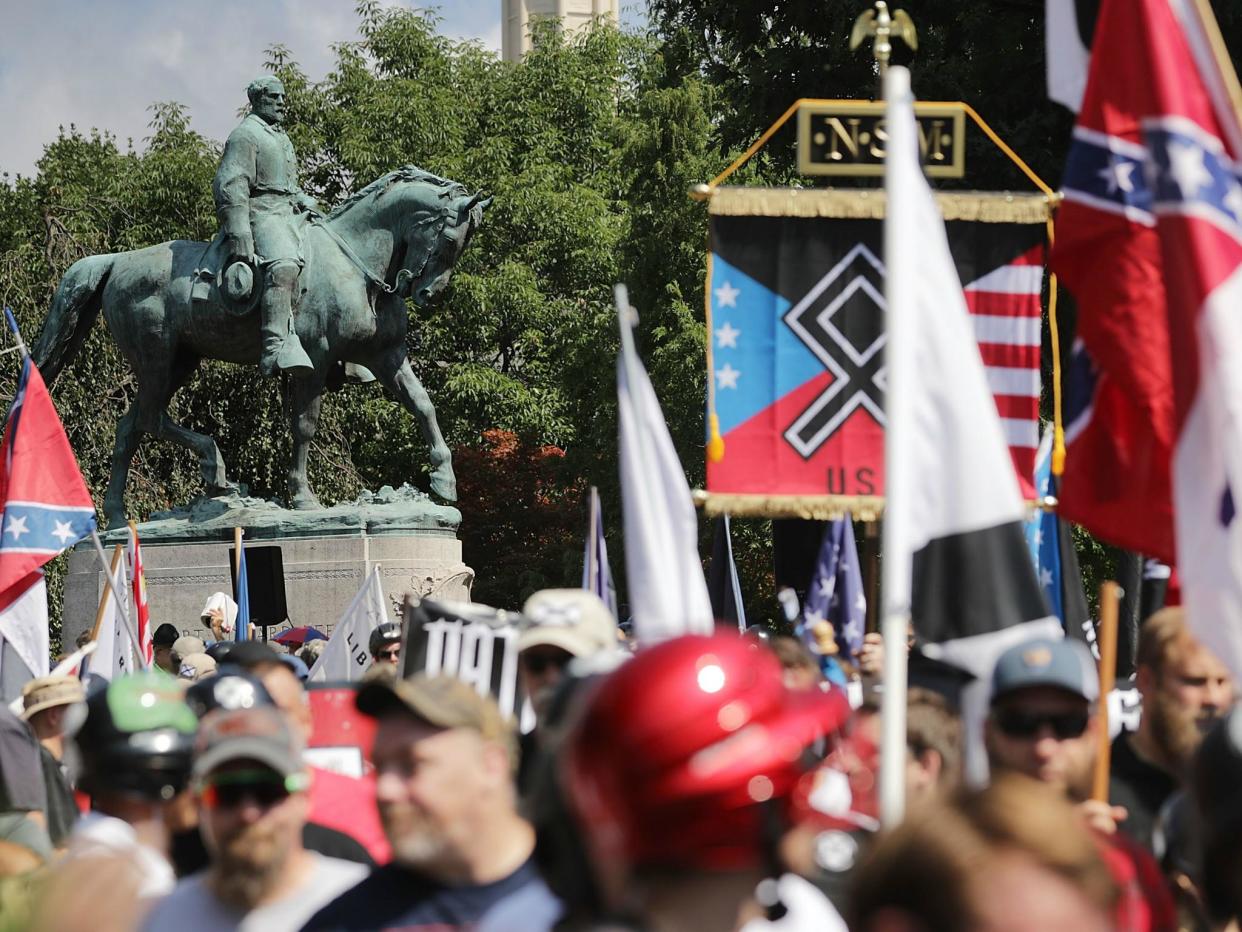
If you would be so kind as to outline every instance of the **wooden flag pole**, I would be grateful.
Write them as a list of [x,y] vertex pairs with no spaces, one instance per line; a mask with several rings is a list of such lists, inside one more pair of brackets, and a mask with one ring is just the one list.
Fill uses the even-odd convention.
[[1108,800],[1111,747],[1109,729],[1108,698],[1115,685],[1118,622],[1121,588],[1116,582],[1108,581],[1101,584],[1100,599],[1100,620],[1097,636],[1100,657],[1099,664],[1099,696],[1097,748],[1093,781],[1092,799],[1104,802]]
[[[97,641],[107,604],[112,595],[110,587],[105,586],[104,590],[101,594],[96,616],[90,635],[90,641]],[[110,569],[110,578],[115,579],[117,569],[123,554],[123,545],[117,544],[114,548]]]

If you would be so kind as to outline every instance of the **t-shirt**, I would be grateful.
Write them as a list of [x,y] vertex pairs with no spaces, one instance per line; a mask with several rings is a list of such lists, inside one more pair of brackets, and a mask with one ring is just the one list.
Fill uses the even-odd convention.
[[66,859],[102,857],[123,859],[133,865],[139,879],[139,896],[145,899],[163,896],[172,890],[175,884],[175,877],[172,866],[163,853],[140,841],[133,827],[119,818],[92,811],[79,819],[67,845]]
[[78,818],[79,813],[73,791],[60,761],[49,751],[41,746],[41,765],[47,800],[46,817],[47,830],[52,844],[60,848],[66,841]]
[[40,745],[26,723],[11,712],[5,704],[0,704],[0,812],[25,811],[43,811],[46,806],[46,799],[40,759]]
[[312,866],[296,889],[277,900],[247,912],[243,912],[221,902],[205,884],[205,873],[198,873],[180,881],[172,892],[155,904],[142,927],[144,932],[223,932],[236,929],[242,932],[294,932],[320,907],[364,877],[367,869],[359,865],[308,852]]
[[[504,914],[511,898],[521,897],[520,902],[554,900],[530,859],[509,875],[486,885],[447,886],[395,864],[379,867],[362,882],[327,905],[303,927],[306,932],[349,932],[367,930],[387,930],[391,932],[447,932],[454,929],[472,930],[483,927],[489,913]],[[506,932],[543,932],[548,929],[535,910],[533,915],[513,918],[518,924],[506,925]]]
[[1140,758],[1131,747],[1131,732],[1122,731],[1112,743],[1110,770],[1109,800],[1112,804],[1126,807],[1128,816],[1119,824],[1120,829],[1151,852],[1153,844],[1152,835],[1160,809],[1177,787],[1176,781],[1167,772]]

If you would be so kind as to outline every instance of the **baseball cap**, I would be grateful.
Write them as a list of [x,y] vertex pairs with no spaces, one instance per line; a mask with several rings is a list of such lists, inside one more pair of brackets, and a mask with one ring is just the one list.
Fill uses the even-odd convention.
[[28,719],[35,714],[49,708],[83,702],[86,698],[84,685],[77,677],[65,675],[39,677],[28,682],[22,689],[23,708],[22,719]]
[[1094,660],[1088,648],[1076,640],[1039,638],[1017,644],[1001,654],[994,669],[992,681],[992,702],[1003,696],[1018,690],[1034,687],[1052,687],[1064,690],[1091,702],[1098,698],[1099,690]]
[[580,589],[546,589],[534,593],[526,602],[522,610],[527,622],[518,638],[518,652],[537,646],[549,645],[560,648],[575,657],[582,657],[618,647],[617,625],[603,601],[596,594]]
[[302,743],[292,730],[285,715],[273,707],[258,706],[250,708],[213,711],[202,720],[195,745],[192,774],[195,779],[201,779],[223,764],[238,760],[255,760],[286,777],[305,772]]
[[196,682],[215,673],[217,669],[216,661],[210,656],[204,652],[197,652],[181,656],[179,662],[178,677],[192,682]]
[[174,625],[167,623],[163,623],[156,628],[152,636],[152,644],[156,647],[172,647],[180,636],[178,629]]
[[[280,655],[265,642],[254,640],[249,640],[234,643],[226,655],[228,663],[248,669],[264,664],[275,664],[280,662]],[[221,658],[217,657],[217,662],[221,662]]]
[[206,647],[203,640],[193,635],[184,635],[176,639],[172,646],[172,651],[178,657],[183,659],[190,655],[195,654],[205,653]]
[[517,765],[517,744],[514,723],[504,717],[491,697],[482,695],[472,686],[454,677],[442,675],[434,676],[418,673],[411,677],[390,682],[383,679],[372,679],[361,686],[356,698],[356,707],[362,714],[375,718],[396,712],[405,712],[435,727],[445,729],[464,728],[478,732],[484,739],[502,744],[509,753],[511,764]]

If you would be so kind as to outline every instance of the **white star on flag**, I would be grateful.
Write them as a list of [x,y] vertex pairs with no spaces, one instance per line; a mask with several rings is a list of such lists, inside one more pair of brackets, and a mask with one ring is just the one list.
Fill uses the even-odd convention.
[[740,290],[732,286],[730,282],[726,281],[714,291],[717,301],[717,306],[720,308],[729,307],[736,308],[736,303]]
[[737,381],[740,375],[740,371],[733,368],[730,364],[726,363],[724,367],[716,371],[716,377],[718,381],[718,388],[723,389],[728,388],[733,389],[737,389]]
[[831,577],[820,580],[819,589],[821,594],[827,596],[831,595],[835,589],[835,577]]
[[1169,172],[1185,197],[1196,197],[1202,188],[1212,184],[1212,176],[1205,163],[1205,153],[1199,146],[1175,141],[1170,142],[1168,150],[1169,160]]
[[736,348],[738,336],[740,335],[741,331],[733,327],[730,322],[725,322],[723,326],[715,331],[716,336],[719,348]]
[[22,534],[29,532],[26,523],[27,519],[24,515],[23,517],[12,518],[6,523],[5,532],[13,535],[14,541],[18,540]]
[[866,607],[866,600],[865,595],[860,591],[856,596],[854,606],[857,611],[865,611]]
[[1040,582],[1042,587],[1046,588],[1051,586],[1053,582],[1053,576],[1050,570],[1046,568],[1040,569]]
[[825,620],[823,615],[818,612],[807,612],[806,617],[805,624],[808,629],[812,628]]
[[64,522],[57,520],[55,528],[52,532],[52,535],[58,538],[63,546],[75,535],[70,522]]
[[862,637],[861,621],[856,618],[851,618],[845,624],[842,633],[846,641],[853,641]]
[[1038,528],[1033,533],[1032,537],[1034,545],[1038,547],[1042,546],[1043,538],[1042,529]]
[[1106,182],[1108,194],[1113,194],[1120,190],[1126,193],[1134,193],[1133,173],[1137,163],[1124,161],[1114,158],[1110,158],[1108,166],[1099,172],[1098,176]]

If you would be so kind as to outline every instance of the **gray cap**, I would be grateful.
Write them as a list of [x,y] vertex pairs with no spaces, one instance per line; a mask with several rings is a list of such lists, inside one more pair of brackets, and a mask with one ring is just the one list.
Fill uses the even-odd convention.
[[293,732],[284,714],[274,707],[260,706],[231,710],[223,709],[209,713],[200,724],[194,751],[193,776],[200,780],[222,764],[241,759],[253,759],[286,777],[305,771],[301,740]]
[[1099,685],[1094,659],[1086,646],[1077,640],[1039,638],[1018,644],[1002,653],[998,659],[992,676],[992,702],[1017,690],[1035,687],[1052,687],[1064,690],[1093,703],[1099,696]]

